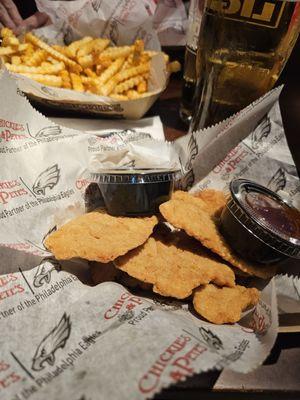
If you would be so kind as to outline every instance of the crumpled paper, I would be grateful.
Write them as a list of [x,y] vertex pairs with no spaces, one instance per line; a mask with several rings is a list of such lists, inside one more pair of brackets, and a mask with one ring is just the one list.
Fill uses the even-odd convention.
[[[78,278],[88,283],[88,264],[80,260],[61,262],[54,260],[43,244],[44,238],[60,225],[73,216],[84,211],[86,190],[90,183],[88,165],[91,158],[110,150],[120,140],[119,133],[113,132],[105,136],[78,131],[60,126],[48,120],[32,108],[6,72],[0,77],[2,92],[0,114],[1,133],[0,149],[2,160],[0,176],[0,216],[2,227],[0,234],[1,270],[0,284],[1,362],[1,385],[0,398],[15,400],[50,398],[99,399],[99,394],[108,399],[118,398],[143,399],[151,397],[160,390],[193,374],[212,369],[228,368],[245,373],[259,366],[271,351],[278,332],[277,301],[274,278],[262,289],[260,302],[255,308],[246,313],[240,322],[231,326],[217,326],[204,321],[192,314],[187,303],[133,293],[118,284],[109,282],[93,287],[81,283]],[[145,131],[140,136],[138,130],[121,138],[141,150],[140,140],[145,138]],[[193,146],[185,159],[180,151],[180,160],[191,159]],[[268,110],[273,107],[267,95]],[[178,141],[174,146],[179,149]]]
[[165,0],[161,1],[147,0],[138,1],[132,0],[123,1],[117,0],[81,0],[65,1],[37,0],[36,3],[39,11],[47,13],[54,24],[59,24],[63,21],[62,29],[66,41],[70,42],[84,36],[94,36],[96,32],[98,37],[108,37],[115,45],[123,45],[134,42],[135,38],[140,38],[144,40],[147,49],[160,50],[160,41],[162,45],[184,45],[187,22],[187,16],[182,0]]

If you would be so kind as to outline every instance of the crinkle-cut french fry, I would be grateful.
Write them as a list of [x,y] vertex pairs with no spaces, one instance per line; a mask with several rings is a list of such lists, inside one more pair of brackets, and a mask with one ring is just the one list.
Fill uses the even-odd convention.
[[27,40],[35,45],[40,48],[43,49],[54,58],[65,63],[71,70],[78,73],[82,71],[82,67],[74,61],[55,50],[50,46],[35,36],[31,33],[27,33],[25,36]]
[[76,55],[77,61],[80,58],[90,54],[92,51],[95,44],[95,39],[93,39],[93,40],[86,43],[85,43],[78,48]]
[[12,56],[11,59],[11,64],[15,65],[19,65],[22,64],[22,61],[20,56]]
[[175,73],[181,70],[181,65],[178,61],[174,61],[167,64],[167,70],[171,73]]
[[0,56],[0,58],[1,59],[0,64],[1,66],[1,60],[4,64],[5,63],[9,62],[10,64],[11,59],[11,55],[4,55]]
[[[111,64],[112,66],[113,60],[109,59],[110,60],[103,60],[100,65],[99,63],[97,66],[101,67],[102,71],[109,67]],[[96,62],[97,64],[97,61]]]
[[5,64],[6,62],[10,63],[11,62],[11,58],[12,56],[10,55],[8,56],[0,56],[0,66],[3,62]]
[[61,87],[62,85],[62,78],[58,76],[48,75],[39,74],[29,73],[28,73],[25,72],[20,74],[23,75],[40,83],[45,85],[57,87]]
[[77,60],[79,64],[82,68],[87,68],[93,66],[94,62],[94,59],[92,55],[91,54],[81,57],[77,58]]
[[128,98],[129,99],[131,100],[140,98],[142,96],[135,90],[131,89],[127,91],[126,94]]
[[40,66],[45,68],[45,69],[53,66],[53,64],[49,62],[45,61],[43,61],[40,65]]
[[103,73],[106,68],[101,64],[97,65],[96,66],[96,72],[97,76],[99,76]]
[[87,43],[93,40],[93,38],[88,36],[85,37],[79,40],[72,42],[66,49],[66,51],[68,55],[68,57],[75,58],[77,53],[78,49],[86,43]]
[[[151,59],[154,56],[158,54],[159,54],[161,53],[153,50],[147,50],[142,54],[145,54],[149,56]],[[165,63],[168,63],[169,61],[169,55],[165,54],[167,53],[161,52],[164,58]]]
[[46,59],[46,61],[47,61],[52,64],[56,64],[62,62],[50,56],[49,55]]
[[68,52],[66,51],[66,47],[59,45],[52,45],[52,48],[60,53],[65,56],[68,57]]
[[110,79],[119,71],[123,64],[125,60],[124,58],[118,58],[103,72],[99,78],[99,84],[104,84]]
[[13,36],[5,36],[2,41],[2,45],[3,47],[10,46],[15,47],[20,45],[20,43],[17,37]]
[[169,55],[165,53],[162,53],[163,55],[164,60],[167,65],[169,62]]
[[108,48],[101,53],[100,54],[98,58],[98,63],[102,63],[108,60],[114,60],[120,58],[125,58],[129,56],[134,50],[134,46],[123,46],[121,47],[112,47]]
[[83,92],[84,90],[84,88],[80,75],[76,75],[76,74],[71,72],[70,75],[72,86],[73,90],[80,91],[78,92]]
[[109,80],[103,85],[98,84],[98,94],[105,96],[109,96],[110,94],[114,89],[116,85],[116,83],[113,78]]
[[134,44],[133,60],[132,63],[133,65],[137,65],[139,64],[141,55],[144,49],[144,44],[143,40],[139,39],[137,39]]
[[119,94],[113,93],[109,96],[112,98],[117,100],[124,101],[128,100],[128,96],[127,96],[123,94]]
[[7,63],[5,65],[9,71],[16,73],[23,73],[40,74],[44,74],[48,75],[55,74],[65,69],[64,63],[61,62],[61,63],[49,66],[50,67],[45,67],[39,66],[41,67],[35,67],[24,65],[14,65]]
[[27,50],[29,46],[27,43],[23,43],[19,45],[17,49],[18,52],[22,52]]
[[[105,71],[103,73],[100,77],[98,81],[99,82],[98,89],[98,93],[104,96],[108,96],[115,88],[118,84],[118,83],[131,78],[135,76],[143,74],[147,72],[148,72],[150,67],[148,63],[139,66],[128,69],[112,75],[107,80],[105,75],[105,83],[103,86],[103,77],[108,69]],[[114,63],[116,63],[116,62],[121,59],[117,59]]]
[[97,78],[98,80],[97,76],[96,78],[84,76],[81,76],[81,79],[84,84],[97,84]]
[[72,89],[72,86],[70,76],[68,71],[67,70],[63,70],[59,72],[59,76],[62,78],[62,87],[68,89]]
[[98,39],[93,39],[93,40],[83,44],[79,48],[76,55],[78,59],[79,58],[89,54],[93,51],[98,52],[96,53],[102,52],[108,45],[110,40],[106,39],[96,38]]
[[0,56],[8,55],[13,54],[17,51],[16,50],[9,46],[10,47],[0,47]]
[[136,76],[134,77],[124,81],[116,86],[114,89],[114,93],[121,93],[126,92],[134,87],[138,85],[142,82],[145,81],[143,77],[141,76]]
[[7,37],[11,37],[15,35],[14,34],[12,30],[6,27],[3,27],[1,30],[1,37],[3,38]]
[[146,54],[151,58],[156,55],[160,53],[158,51],[150,50],[146,50],[142,53],[145,54]]
[[146,53],[142,53],[140,57],[140,64],[143,64],[150,61],[151,57]]
[[131,67],[132,65],[133,58],[133,54],[130,54],[125,61],[121,69],[121,71],[125,69],[127,69]]
[[33,53],[33,54],[31,58],[27,63],[28,66],[37,66],[41,64],[48,56],[48,54],[45,50],[39,49]]
[[116,74],[114,78],[117,82],[118,83],[128,79],[132,77],[137,75],[141,75],[146,73],[149,72],[150,68],[150,64],[149,63],[145,63],[134,67],[132,67],[128,69],[121,71],[117,74]]
[[137,91],[139,94],[144,93],[147,91],[147,85],[148,87],[146,79],[142,79],[142,80],[137,86]]
[[84,72],[88,77],[93,78],[97,78],[97,74],[90,68],[86,68],[85,67]]
[[[36,50],[34,50],[34,46],[30,43],[25,44],[27,45],[27,46],[22,57],[24,58],[24,57],[28,58],[27,62],[28,60],[29,62],[29,58],[34,54]],[[25,62],[24,59],[23,62]]]
[[89,93],[98,94],[97,85],[96,86],[93,82],[87,83],[89,82],[85,83],[84,82],[85,91],[88,91]]
[[93,51],[96,53],[94,54],[99,54],[105,50],[109,45],[110,41],[109,39],[97,39],[99,40],[95,43]]

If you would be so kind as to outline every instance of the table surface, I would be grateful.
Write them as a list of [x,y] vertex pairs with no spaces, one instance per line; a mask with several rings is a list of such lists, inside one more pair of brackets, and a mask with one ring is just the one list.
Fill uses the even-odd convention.
[[[185,382],[178,384],[163,391],[154,398],[161,400],[166,399],[178,400],[183,399],[232,399],[270,399],[271,393],[275,398],[286,399],[300,399],[300,332],[280,333],[272,352],[264,364],[253,372],[245,375],[226,371],[220,373],[214,371],[192,377]],[[300,67],[300,40],[299,40],[278,84],[284,83],[285,85],[280,97],[280,104],[285,131],[296,166],[300,172],[300,81],[298,80]],[[166,140],[173,140],[187,133],[188,128],[180,121],[178,110],[181,92],[182,78],[181,74],[176,74],[172,79],[167,89],[149,111],[147,115],[151,116],[156,115],[160,116],[164,126]],[[71,113],[53,111],[39,106],[39,110],[50,117],[75,117]],[[177,49],[175,53],[171,53],[171,57],[183,60],[183,49]],[[296,317],[300,320],[300,314]]]

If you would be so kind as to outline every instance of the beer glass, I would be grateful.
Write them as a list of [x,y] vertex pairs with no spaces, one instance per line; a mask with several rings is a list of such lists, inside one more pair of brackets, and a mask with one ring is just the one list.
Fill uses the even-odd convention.
[[197,81],[194,99],[195,109],[190,128],[192,131],[212,125],[237,112],[268,91],[273,87],[281,72],[290,54],[299,34],[300,24],[300,3],[291,1],[269,0],[206,0],[200,29],[196,61]]

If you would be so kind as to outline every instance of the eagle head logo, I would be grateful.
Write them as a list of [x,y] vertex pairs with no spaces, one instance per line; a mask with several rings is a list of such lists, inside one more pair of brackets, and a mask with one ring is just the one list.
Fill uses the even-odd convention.
[[199,332],[201,335],[204,341],[211,349],[218,350],[223,349],[223,344],[219,337],[213,333],[210,329],[207,329],[203,327],[201,327],[200,329],[199,327]]
[[267,186],[269,189],[275,191],[273,192],[277,192],[284,189],[285,188],[287,183],[286,174],[284,169],[280,167],[271,178],[268,183]]
[[255,150],[259,148],[262,142],[268,137],[271,132],[271,124],[270,119],[268,116],[264,116],[260,122],[259,122],[257,127],[252,134],[251,137],[252,148]]
[[[44,283],[49,284],[51,280],[51,274],[54,270],[58,271],[62,268],[61,267],[58,261],[50,258],[45,258],[38,266],[36,272],[34,276],[33,283],[34,287],[38,288],[42,286],[43,286]],[[45,264],[48,263],[52,264],[52,268],[47,268]]]
[[32,369],[35,371],[40,371],[45,368],[45,364],[47,363],[51,366],[53,366],[55,362],[55,354],[58,349],[64,347],[70,335],[71,329],[70,317],[64,313],[61,319],[57,325],[45,336],[38,346],[34,356],[32,360]]
[[40,174],[39,175],[35,181],[32,188],[34,193],[37,195],[45,195],[46,190],[47,188],[52,189],[58,183],[60,176],[60,169],[59,169],[57,164],[52,165],[54,166],[49,167]]

